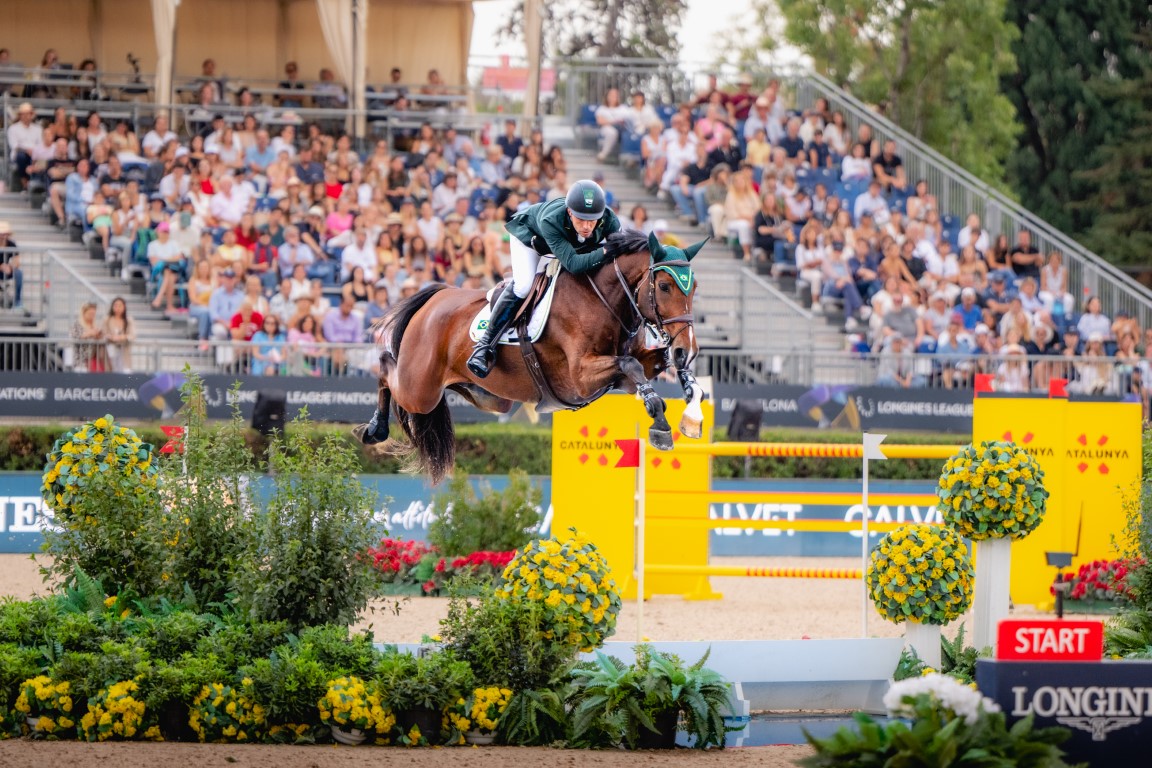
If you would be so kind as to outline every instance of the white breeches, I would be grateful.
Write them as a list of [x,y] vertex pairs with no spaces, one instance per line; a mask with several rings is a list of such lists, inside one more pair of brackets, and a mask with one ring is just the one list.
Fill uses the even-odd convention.
[[540,262],[541,255],[514,237],[509,237],[510,259],[513,274],[512,281],[512,291],[520,299],[527,297]]

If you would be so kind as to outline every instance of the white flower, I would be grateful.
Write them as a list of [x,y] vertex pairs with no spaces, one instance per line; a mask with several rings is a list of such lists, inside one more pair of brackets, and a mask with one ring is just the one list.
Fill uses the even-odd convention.
[[999,707],[996,703],[980,694],[975,688],[967,686],[951,677],[937,673],[931,673],[922,677],[912,678],[893,683],[883,698],[883,702],[892,717],[911,717],[914,713],[905,700],[927,694],[940,707],[963,719],[969,725],[975,725],[981,711],[989,713],[999,711]]

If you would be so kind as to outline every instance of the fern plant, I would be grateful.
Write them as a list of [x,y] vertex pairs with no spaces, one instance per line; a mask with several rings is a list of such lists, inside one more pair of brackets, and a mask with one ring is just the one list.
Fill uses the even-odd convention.
[[502,743],[524,746],[542,746],[563,742],[568,734],[568,715],[565,704],[567,689],[561,685],[554,688],[527,689],[516,691],[498,722],[498,736]]
[[[661,727],[683,730],[696,748],[723,747],[726,733],[731,730],[724,722],[724,714],[730,711],[729,697],[730,686],[718,673],[705,667],[709,652],[691,666],[686,666],[677,656],[657,652],[647,645],[637,645],[635,664],[631,666],[597,651],[594,662],[578,666],[572,674],[575,691],[570,700],[572,707],[572,739],[575,746],[596,747],[621,743],[633,749],[646,742],[648,734],[662,734]],[[682,715],[681,724],[676,723],[677,715]]]
[[920,676],[929,671],[936,671],[954,678],[965,684],[972,684],[975,680],[976,659],[991,656],[991,648],[978,650],[971,646],[965,646],[965,625],[961,624],[955,637],[951,640],[941,636],[941,664],[939,669],[934,670],[924,663],[913,648],[904,648],[892,678],[897,681]]

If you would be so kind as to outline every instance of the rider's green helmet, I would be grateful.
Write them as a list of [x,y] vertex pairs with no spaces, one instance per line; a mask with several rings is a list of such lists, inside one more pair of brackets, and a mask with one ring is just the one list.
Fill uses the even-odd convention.
[[599,220],[603,215],[606,208],[605,194],[602,188],[593,180],[583,179],[575,182],[570,188],[566,197],[566,205],[573,215],[582,220],[593,221]]

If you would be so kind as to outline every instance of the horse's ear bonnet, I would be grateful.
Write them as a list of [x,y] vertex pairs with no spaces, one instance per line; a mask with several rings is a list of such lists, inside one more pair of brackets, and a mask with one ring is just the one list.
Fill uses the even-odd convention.
[[708,238],[683,248],[662,245],[653,232],[649,236],[649,249],[655,264],[654,271],[665,271],[673,277],[678,287],[686,294],[690,293],[696,280],[689,263],[707,241]]

